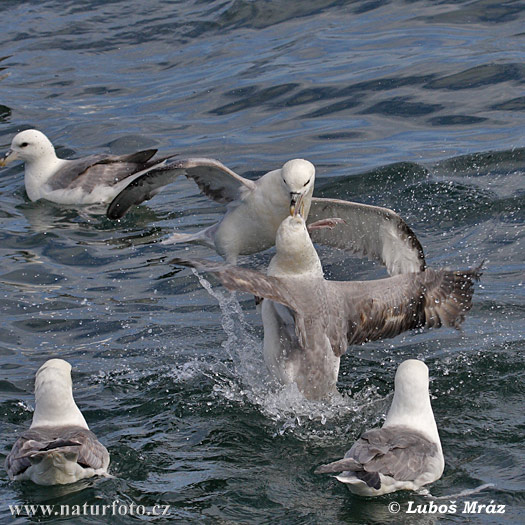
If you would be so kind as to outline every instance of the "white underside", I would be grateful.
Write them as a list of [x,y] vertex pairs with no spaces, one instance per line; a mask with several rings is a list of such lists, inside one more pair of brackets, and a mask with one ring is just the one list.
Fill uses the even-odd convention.
[[270,373],[284,385],[295,383],[304,396],[310,399],[321,399],[335,393],[340,363],[340,358],[335,355],[326,336],[321,336],[322,342],[316,341],[307,351],[301,347],[295,333],[294,320],[289,310],[285,307],[269,300],[264,300],[261,309],[264,331],[263,353],[265,362]]
[[[290,214],[290,193],[283,185],[280,176],[277,172],[270,172],[259,179],[254,190],[245,192],[241,199],[230,204],[226,213],[220,222],[211,227],[194,234],[174,234],[165,241],[166,244],[181,242],[195,242],[213,245],[218,253],[230,263],[234,264],[239,255],[249,255],[274,247],[277,230],[282,222]],[[307,193],[304,199],[305,218],[309,212],[312,190]]]

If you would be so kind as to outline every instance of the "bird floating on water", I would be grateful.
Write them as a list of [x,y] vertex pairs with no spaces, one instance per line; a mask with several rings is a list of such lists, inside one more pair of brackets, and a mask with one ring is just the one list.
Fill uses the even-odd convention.
[[72,389],[71,364],[61,359],[52,359],[45,362],[36,373],[35,382],[35,409],[31,426],[18,438],[6,459],[6,469],[11,480],[30,480],[41,485],[49,485],[66,484],[97,475],[106,476],[110,458],[107,450],[90,430],[84,417],[74,401]]
[[386,338],[390,338],[410,329],[446,326],[458,328],[471,306],[473,293],[473,281],[479,279],[480,269],[457,271],[427,269],[420,272],[407,273],[373,281],[329,281],[324,278],[322,265],[309,235],[304,219],[297,212],[282,221],[276,236],[276,252],[269,265],[267,274],[249,269],[206,261],[174,259],[173,263],[189,266],[216,274],[224,286],[230,290],[240,290],[262,298],[262,317],[264,332],[263,352],[266,364],[270,372],[284,384],[296,383],[305,397],[312,399],[326,398],[335,392],[340,360],[348,346]]
[[216,250],[228,262],[234,265],[239,255],[248,255],[274,247],[277,230],[284,218],[291,214],[302,197],[301,215],[311,223],[334,217],[343,219],[330,230],[316,229],[311,231],[312,241],[365,255],[371,259],[381,261],[387,268],[390,275],[423,270],[425,266],[423,250],[415,234],[398,214],[390,209],[341,200],[312,197],[315,180],[315,166],[306,159],[291,159],[280,168],[269,172],[254,181],[240,176],[216,160],[207,158],[190,158],[170,161],[164,166],[153,169],[135,178],[117,195],[108,208],[107,215],[110,219],[119,219],[133,206],[149,199],[181,174],[194,181],[205,195],[220,203],[228,204],[228,210],[219,222],[194,234],[176,233],[165,240],[166,244],[185,242],[203,243]]
[[351,492],[363,496],[376,496],[400,490],[408,490],[419,491],[422,487],[439,479],[443,472],[445,463],[438,431],[429,398],[429,374],[427,366],[422,361],[411,359],[400,363],[395,376],[395,389],[392,403],[383,426],[366,432],[360,437],[345,455],[343,459],[318,467],[314,473],[341,473],[335,478],[345,484]]
[[58,158],[53,145],[45,134],[37,130],[31,129],[20,132],[13,138],[10,149],[0,161],[1,167],[15,160],[22,160],[25,164],[25,186],[28,197],[32,201],[43,199],[64,205],[87,204],[102,204],[110,202],[130,181],[154,168],[159,168],[165,165],[167,159],[171,158],[175,155],[154,159],[157,149],[144,150],[125,155],[97,154],[81,158],[69,160]]

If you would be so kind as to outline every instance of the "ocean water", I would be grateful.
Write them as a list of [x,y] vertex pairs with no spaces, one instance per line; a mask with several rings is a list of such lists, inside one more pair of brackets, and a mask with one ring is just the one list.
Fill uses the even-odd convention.
[[[523,440],[524,422],[525,130],[525,6],[520,1],[263,1],[109,1],[5,0],[0,3],[0,149],[5,151],[15,133],[32,126],[46,132],[64,158],[102,152],[122,153],[154,147],[165,153],[215,158],[252,179],[296,156],[310,159],[317,167],[316,194],[391,207],[403,216],[418,235],[431,267],[466,268],[484,262],[484,272],[462,330],[440,329],[349,348],[341,363],[340,399],[331,403],[307,402],[292,388],[282,390],[269,383],[262,359],[262,325],[249,295],[227,293],[214,278],[168,264],[171,257],[218,257],[205,247],[159,244],[172,230],[191,232],[218,221],[225,208],[202,197],[193,182],[181,179],[116,223],[95,209],[29,202],[23,187],[23,166],[14,163],[0,172],[0,462],[32,419],[34,373],[47,358],[60,357],[72,363],[75,397],[90,426],[111,452],[111,477],[53,489],[9,481],[0,469],[1,523],[51,522],[257,523],[522,523],[525,497]],[[444,476],[429,488],[441,506],[456,500],[458,512],[406,514],[408,503],[429,504],[424,496],[404,492],[373,499],[355,497],[333,478],[313,475],[316,466],[340,457],[364,430],[381,423],[390,402],[395,369],[403,359],[422,358],[430,367],[432,401],[446,460]],[[9,504],[110,505],[168,506],[166,516],[12,517]],[[328,278],[373,279],[385,275],[380,267],[334,250],[319,249]],[[505,514],[462,514],[464,502],[505,505]],[[241,260],[248,267],[265,269],[271,251]],[[399,515],[388,511],[394,501],[402,506]],[[490,484],[476,494],[457,495]]]

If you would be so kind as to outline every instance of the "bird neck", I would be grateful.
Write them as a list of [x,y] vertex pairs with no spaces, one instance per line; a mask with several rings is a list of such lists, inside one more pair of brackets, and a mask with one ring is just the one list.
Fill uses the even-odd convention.
[[61,159],[56,156],[54,149],[50,149],[37,158],[31,159],[25,161],[25,175],[24,179],[26,190],[30,199],[34,201],[41,197],[41,193],[44,186],[59,168],[69,161]]
[[388,413],[383,427],[398,426],[406,426],[419,432],[427,436],[434,442],[440,444],[439,435],[428,394],[409,398],[402,396],[395,392],[391,407]]
[[87,429],[89,428],[84,417],[74,401],[71,385],[60,384],[58,386],[56,382],[45,382],[37,387],[35,393],[35,409],[31,428],[46,426],[79,426]]
[[310,274],[314,277],[318,277],[323,278],[323,271],[321,263],[315,248],[310,244],[304,245],[302,250],[279,249],[270,262],[267,274],[271,276],[297,276],[303,274]]
[[266,173],[257,181],[258,185],[258,192],[263,197],[265,202],[280,210],[288,210],[291,198],[283,183],[280,169]]

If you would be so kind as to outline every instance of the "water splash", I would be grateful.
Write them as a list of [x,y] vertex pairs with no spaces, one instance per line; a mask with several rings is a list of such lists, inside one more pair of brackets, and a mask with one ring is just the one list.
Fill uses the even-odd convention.
[[213,288],[210,283],[195,270],[193,272],[207,292],[218,301],[222,314],[221,323],[228,339],[221,345],[229,358],[228,373],[214,376],[215,383],[213,393],[215,397],[245,406],[253,406],[274,423],[276,436],[291,433],[296,437],[310,440],[316,437],[324,441],[328,436],[338,436],[349,433],[349,429],[377,424],[388,403],[387,399],[379,395],[376,388],[368,386],[353,395],[337,394],[328,400],[316,401],[305,399],[295,384],[283,386],[269,375],[263,357],[262,342],[248,323],[235,293],[229,293]]

